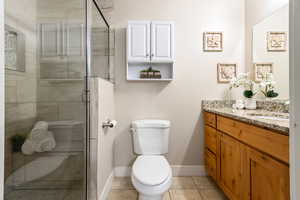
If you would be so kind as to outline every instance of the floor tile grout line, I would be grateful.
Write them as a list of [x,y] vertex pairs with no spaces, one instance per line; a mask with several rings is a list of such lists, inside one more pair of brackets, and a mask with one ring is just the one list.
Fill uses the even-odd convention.
[[[190,181],[192,182],[188,181],[190,186],[194,186],[190,188],[191,187],[184,188],[186,187],[178,188],[171,188],[165,193],[168,193],[164,197],[169,200],[176,200],[173,198],[172,191],[173,190],[177,190],[181,191],[188,190],[193,190],[199,195],[200,199],[201,200],[208,200],[204,194],[203,191],[207,190],[211,190],[220,191],[219,187],[216,184],[215,187],[208,188],[204,187],[206,185],[205,182],[202,185],[203,181],[199,181],[200,185],[198,184],[197,183],[196,177],[192,176],[190,177],[186,176],[181,178],[187,178],[192,180]],[[132,191],[136,192],[137,196],[136,195],[136,200],[138,200],[138,193],[134,188],[130,188],[127,186],[131,183],[125,181],[124,188],[120,187],[121,188],[111,189],[111,193],[113,191]],[[185,184],[185,180],[183,179],[181,180],[184,180],[180,183],[183,185]],[[222,197],[220,200],[223,199]],[[200,186],[203,185],[203,187]],[[176,177],[179,178],[181,177]]]

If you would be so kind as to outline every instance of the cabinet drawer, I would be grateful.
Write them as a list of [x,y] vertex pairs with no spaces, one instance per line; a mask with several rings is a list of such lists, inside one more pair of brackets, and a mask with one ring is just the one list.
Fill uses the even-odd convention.
[[216,127],[216,115],[212,113],[206,112],[204,112],[204,120],[206,125],[208,125],[212,127]]
[[217,133],[216,129],[215,129],[211,127],[206,125],[205,128],[205,144],[208,149],[212,152],[216,154],[217,148]]
[[238,121],[223,117],[219,116],[217,116],[217,129],[232,136],[236,138],[238,138],[241,130],[240,123]]
[[253,147],[278,159],[286,163],[289,163],[289,137],[285,135],[251,125],[234,120],[219,116],[217,118],[218,131],[219,130],[239,140],[248,145]]
[[217,167],[216,156],[207,149],[205,151],[205,162],[206,170],[209,176],[211,176],[216,182],[217,178],[216,180],[217,174]]

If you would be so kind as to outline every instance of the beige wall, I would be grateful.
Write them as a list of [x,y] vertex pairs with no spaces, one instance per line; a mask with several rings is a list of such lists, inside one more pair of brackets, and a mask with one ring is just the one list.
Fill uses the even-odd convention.
[[[201,99],[222,99],[229,85],[217,83],[217,62],[234,62],[239,64],[239,71],[244,72],[244,48],[245,12],[244,1],[238,0],[184,0],[154,0],[150,2],[145,0],[114,0],[114,10],[113,25],[116,29],[116,53],[115,58],[116,78],[115,103],[116,117],[119,122],[115,144],[115,166],[129,166],[134,159],[131,137],[129,130],[131,120],[150,118],[167,119],[171,121],[172,125],[171,129],[169,159],[172,165],[198,165],[203,164],[203,125],[201,113]],[[149,82],[145,83],[129,82],[125,80],[126,61],[125,54],[125,30],[128,20],[173,20],[175,24],[175,79],[171,82]],[[224,31],[224,52],[218,53],[202,52],[202,33],[206,31]]]
[[97,195],[101,199],[105,197],[104,188],[106,183],[109,179],[112,174],[114,167],[114,140],[116,135],[115,132],[115,128],[111,128],[103,129],[101,124],[108,119],[115,120],[114,99],[114,85],[110,82],[107,81],[100,78],[92,78],[90,84],[91,82],[91,123],[92,127],[90,143],[91,147],[91,179],[90,192],[91,196]]

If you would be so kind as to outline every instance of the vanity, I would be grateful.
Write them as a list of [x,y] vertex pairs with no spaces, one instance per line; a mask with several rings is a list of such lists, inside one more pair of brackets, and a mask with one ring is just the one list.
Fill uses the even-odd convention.
[[207,106],[207,104],[203,106],[205,129],[205,164],[208,175],[214,180],[227,196],[231,200],[286,200],[290,199],[289,182],[289,128],[288,113],[284,113],[272,112],[264,110],[256,110],[252,111],[246,110],[234,110],[228,107]]

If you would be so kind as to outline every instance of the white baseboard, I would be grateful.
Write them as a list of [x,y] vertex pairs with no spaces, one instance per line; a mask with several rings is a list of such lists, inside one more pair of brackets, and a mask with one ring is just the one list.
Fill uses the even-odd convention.
[[114,172],[113,170],[106,181],[105,185],[100,195],[98,200],[106,200],[108,197],[110,190],[111,190],[114,177]]
[[[203,165],[171,165],[173,176],[206,176],[207,174]],[[131,167],[123,166],[118,166],[120,167],[115,167],[114,171],[114,175],[117,177],[127,177],[131,175]]]

